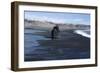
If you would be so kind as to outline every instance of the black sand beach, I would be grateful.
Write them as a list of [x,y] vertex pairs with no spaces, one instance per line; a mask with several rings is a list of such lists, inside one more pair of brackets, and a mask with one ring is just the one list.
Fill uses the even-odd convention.
[[[90,58],[90,38],[85,37],[81,35],[75,33],[71,30],[67,31],[69,30],[64,31],[60,32],[58,38],[53,40],[51,39],[50,32],[42,32],[32,33],[31,36],[37,35],[42,36],[48,39],[46,40],[37,40],[37,41],[39,44],[39,46],[35,46],[35,48],[33,43],[33,47],[29,48],[28,47],[26,48],[25,46],[25,51],[24,56],[25,54],[24,60],[27,61],[40,61],[44,60],[42,61],[47,60],[62,60],[67,59],[65,60],[70,59],[83,59]],[[29,34],[24,34],[27,35],[31,35]],[[26,52],[29,51],[31,52]]]

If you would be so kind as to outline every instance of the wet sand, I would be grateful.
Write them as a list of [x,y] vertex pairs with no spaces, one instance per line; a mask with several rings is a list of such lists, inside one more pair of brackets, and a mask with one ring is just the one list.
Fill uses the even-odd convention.
[[[50,38],[47,40],[40,40],[36,41],[39,43],[39,46],[33,47],[33,49],[27,49],[31,51],[30,52],[26,54],[25,52],[25,61],[37,61],[52,60],[62,60],[67,59],[65,60],[70,59],[83,59],[90,58],[90,38],[85,37],[75,33],[72,31],[62,31],[64,32],[60,32],[58,38],[53,40],[51,39],[50,34],[49,32],[38,33],[34,33],[33,36],[36,35],[40,35],[45,37],[46,38]],[[34,49],[35,47],[35,51]]]

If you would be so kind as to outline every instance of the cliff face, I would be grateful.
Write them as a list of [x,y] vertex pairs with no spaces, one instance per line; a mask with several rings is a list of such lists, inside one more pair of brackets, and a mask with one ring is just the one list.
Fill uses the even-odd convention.
[[24,27],[27,28],[42,29],[47,30],[48,29],[49,30],[55,26],[55,24],[43,21],[32,21],[28,22],[30,21],[25,21]]
[[24,27],[27,28],[39,29],[46,30],[52,30],[52,28],[56,25],[58,25],[60,30],[62,31],[65,30],[90,30],[90,25],[78,24],[69,24],[65,23],[67,24],[59,23],[60,24],[51,22],[43,21],[34,21],[36,20],[32,21],[24,20]]

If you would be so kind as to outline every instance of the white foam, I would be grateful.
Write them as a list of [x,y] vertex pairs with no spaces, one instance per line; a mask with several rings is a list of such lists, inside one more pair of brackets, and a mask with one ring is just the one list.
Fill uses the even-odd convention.
[[81,30],[75,30],[75,33],[79,34],[86,37],[90,38],[90,35]]

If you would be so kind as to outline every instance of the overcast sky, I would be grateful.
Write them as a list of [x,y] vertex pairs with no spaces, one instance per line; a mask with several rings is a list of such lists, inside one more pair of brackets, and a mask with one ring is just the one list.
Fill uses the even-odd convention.
[[68,23],[77,24],[81,24],[90,25],[90,14],[77,13],[73,13],[61,12],[44,12],[40,11],[42,12],[38,11],[24,11],[24,13],[25,19],[32,20],[46,21],[49,21],[57,23]]

